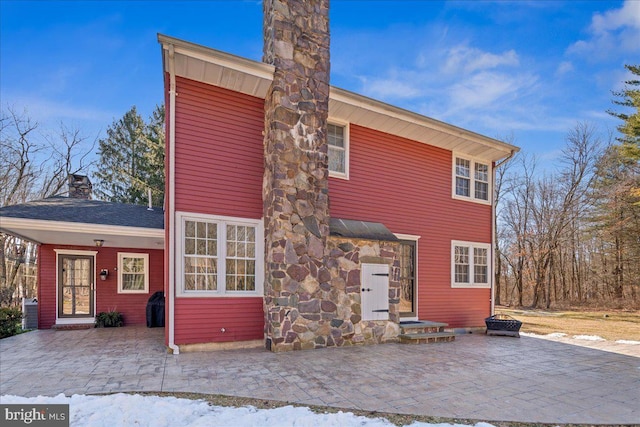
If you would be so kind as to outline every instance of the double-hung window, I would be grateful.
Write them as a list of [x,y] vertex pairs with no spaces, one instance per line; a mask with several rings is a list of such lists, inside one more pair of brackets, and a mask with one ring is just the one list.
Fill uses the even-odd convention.
[[262,295],[263,277],[263,238],[262,221],[258,220],[183,213],[179,215],[181,242],[181,251],[178,279],[178,294],[182,296],[225,296]]
[[118,293],[149,293],[149,255],[145,253],[118,253]]
[[453,241],[451,250],[452,252],[452,287],[473,287],[486,288],[490,287],[490,276],[491,272],[490,265],[490,244],[467,242],[457,241]]
[[454,172],[453,195],[454,198],[476,201],[483,203],[491,203],[490,179],[490,164],[466,158],[454,156]]
[[349,153],[349,138],[348,125],[344,125],[328,123],[327,129],[328,151],[328,167],[330,176],[348,179]]

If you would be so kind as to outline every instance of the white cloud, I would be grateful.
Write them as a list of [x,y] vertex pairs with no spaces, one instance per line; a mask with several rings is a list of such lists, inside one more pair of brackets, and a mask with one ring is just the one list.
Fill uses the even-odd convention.
[[556,75],[563,75],[571,72],[574,71],[574,67],[571,61],[562,61],[558,66],[556,70]]
[[495,54],[490,52],[486,52],[476,48],[472,48],[465,46],[457,46],[449,50],[447,59],[443,67],[445,72],[452,72],[463,71],[466,73],[470,73],[483,70],[492,69],[502,66],[519,66],[519,57],[513,49],[500,54]]
[[[424,115],[487,135],[493,135],[516,131],[523,135],[533,133],[546,135],[537,150],[563,137],[548,135],[563,134],[583,116],[561,107],[567,98],[561,94],[567,90],[566,82],[558,82],[552,74],[584,72],[569,59],[562,62],[554,57],[536,57],[516,40],[496,46],[486,44],[468,27],[449,28],[437,23],[420,28],[412,27],[405,32],[396,28],[365,33],[355,32],[340,40],[338,54],[332,57],[332,76],[342,80],[339,84],[363,94]],[[400,50],[396,45],[409,39],[416,41]],[[361,46],[376,46],[369,51]],[[339,57],[343,51],[350,54]]]
[[437,119],[482,132],[500,129],[518,130],[565,129],[566,120],[549,120],[544,111],[538,111],[535,117],[531,111],[538,108],[531,106],[538,102],[541,79],[535,72],[521,69],[519,56],[514,49],[499,53],[488,51],[462,43],[453,47],[432,45],[425,49],[415,52],[413,60],[404,61],[403,69],[396,64],[374,74],[360,75],[361,92],[368,96],[383,100]]
[[71,129],[78,129],[83,137],[87,137],[92,140],[103,135],[105,128],[119,115],[111,111],[97,109],[93,106],[84,104],[71,104],[63,99],[47,98],[36,95],[23,95],[15,96],[8,93],[3,99],[2,108],[11,108],[20,113],[25,113],[25,115],[38,123],[40,132],[44,135],[57,132],[61,123]]
[[496,103],[507,98],[513,98],[530,87],[535,84],[536,80],[535,76],[521,75],[512,75],[504,73],[490,72],[481,72],[451,86],[451,100],[454,105],[461,109],[495,107]]
[[626,0],[621,8],[607,11],[603,13],[596,13],[592,16],[592,20],[588,30],[590,37],[584,40],[579,40],[568,47],[567,53],[587,56],[591,58],[604,58],[616,52],[635,52],[640,51],[640,1],[634,0]]
[[621,9],[616,9],[608,11],[603,14],[594,14],[590,28],[595,33],[600,33],[615,30],[624,27],[630,27],[640,29],[640,3],[636,0],[626,0]]
[[377,79],[368,77],[361,77],[364,91],[367,95],[377,98],[386,99],[407,99],[419,97],[422,93],[419,87],[414,84],[412,80],[404,79],[400,76],[393,77]]
[[63,101],[48,99],[40,97],[15,97],[8,96],[6,99],[8,105],[26,109],[28,114],[41,120],[46,121],[52,120],[56,121],[65,120],[89,121],[92,122],[109,123],[114,117],[113,113],[89,107],[77,105],[71,105]]

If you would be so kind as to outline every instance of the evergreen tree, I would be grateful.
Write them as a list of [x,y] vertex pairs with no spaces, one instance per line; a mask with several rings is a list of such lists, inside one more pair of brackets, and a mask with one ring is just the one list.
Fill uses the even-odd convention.
[[164,106],[157,106],[147,124],[133,106],[120,120],[114,121],[107,131],[107,137],[99,141],[99,161],[94,175],[96,179],[95,185],[97,197],[110,201],[137,204],[148,204],[148,189],[152,190],[152,198],[154,206],[161,206],[164,198],[164,150],[165,146],[164,125]]
[[625,88],[621,91],[614,91],[613,94],[617,99],[612,100],[614,104],[632,109],[631,113],[622,112],[608,111],[609,114],[624,121],[617,129],[622,134],[618,139],[621,143],[623,154],[635,160],[640,160],[640,65],[624,65],[635,77],[631,80],[625,81]]
[[597,244],[599,254],[593,254],[590,268],[592,273],[601,278],[605,290],[612,296],[619,299],[629,294],[635,299],[639,291],[640,267],[640,209],[639,199],[632,190],[640,185],[640,168],[637,161],[623,152],[623,146],[613,145],[608,148],[598,162],[593,187],[593,208],[591,237]]

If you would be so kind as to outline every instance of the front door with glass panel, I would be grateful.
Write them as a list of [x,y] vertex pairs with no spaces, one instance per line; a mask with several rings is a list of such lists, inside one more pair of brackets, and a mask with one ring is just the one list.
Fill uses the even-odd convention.
[[80,255],[59,255],[58,260],[58,318],[85,318],[94,316],[94,259],[92,256]]

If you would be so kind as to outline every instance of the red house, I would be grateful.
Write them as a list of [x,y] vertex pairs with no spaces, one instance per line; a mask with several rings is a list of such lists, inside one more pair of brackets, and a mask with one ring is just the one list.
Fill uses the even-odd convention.
[[493,178],[496,163],[511,156],[517,147],[328,85],[328,35],[308,27],[291,29],[289,19],[275,12],[265,13],[265,62],[256,62],[166,36],[158,36],[162,45],[167,113],[167,244],[168,346],[188,348],[190,344],[257,341],[274,351],[396,341],[406,332],[400,322],[426,320],[445,323],[454,328],[481,326],[492,311]]
[[[517,147],[329,85],[329,40],[326,4],[315,0],[284,11],[265,1],[265,59],[257,62],[160,34],[165,85],[167,152],[164,226],[121,224],[103,238],[94,227],[75,245],[69,240],[49,241],[6,222],[8,208],[0,209],[3,230],[41,241],[40,327],[65,323],[63,270],[67,258],[86,261],[95,278],[104,267],[109,272],[104,284],[96,280],[94,310],[82,313],[85,322],[92,322],[95,311],[113,307],[125,312],[125,323],[144,323],[145,300],[157,289],[165,290],[165,344],[174,351],[221,346],[263,345],[273,351],[365,344],[452,339],[448,334],[407,334],[414,332],[481,326],[493,310],[493,187],[496,165],[518,151]],[[92,239],[104,240],[104,246],[96,249]],[[140,211],[157,218],[158,211]],[[144,217],[132,215],[134,222]]]

